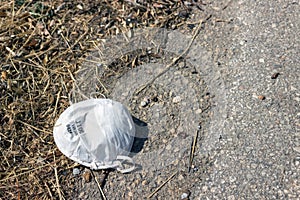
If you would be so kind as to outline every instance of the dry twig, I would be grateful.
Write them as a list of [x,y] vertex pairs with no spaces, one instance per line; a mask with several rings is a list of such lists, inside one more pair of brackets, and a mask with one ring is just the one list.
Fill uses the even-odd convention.
[[93,175],[94,178],[97,184],[99,190],[101,194],[102,199],[105,200],[107,199],[101,187],[102,182],[101,185],[98,180],[97,179],[97,178],[92,170],[90,170],[92,175]]
[[196,147],[198,137],[200,129],[201,129],[201,125],[199,125],[198,130],[196,132],[195,136],[193,137],[193,141],[191,147],[191,149],[189,159],[189,163],[188,172],[190,172],[190,168],[191,169],[194,157],[194,155]]
[[156,191],[154,191],[149,195],[147,197],[148,199],[155,195],[160,189],[174,177],[178,172],[177,170],[176,172],[171,175],[167,180],[158,187],[154,190]]

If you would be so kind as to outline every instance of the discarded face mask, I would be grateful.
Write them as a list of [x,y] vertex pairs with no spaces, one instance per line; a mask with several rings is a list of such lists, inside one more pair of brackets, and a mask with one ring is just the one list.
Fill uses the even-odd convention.
[[[73,104],[69,107],[61,114],[54,127],[53,133],[55,142],[60,151],[69,158],[79,163],[92,169],[101,169],[114,168],[123,173],[131,172],[134,168],[133,160],[128,156],[132,147],[135,134],[135,127],[132,118],[127,109],[127,108],[120,103],[109,99],[90,99]],[[133,165],[130,168],[126,169],[122,166],[122,161],[127,161]]]

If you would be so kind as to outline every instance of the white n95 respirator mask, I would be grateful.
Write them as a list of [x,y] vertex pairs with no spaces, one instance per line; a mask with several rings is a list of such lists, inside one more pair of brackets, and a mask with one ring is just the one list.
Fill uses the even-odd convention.
[[132,159],[128,157],[132,147],[135,135],[135,127],[131,116],[126,107],[120,103],[109,99],[90,99],[73,104],[64,111],[56,122],[53,132],[55,143],[60,151],[69,158],[79,163],[92,169],[100,169],[115,168],[123,173],[129,172],[133,170],[134,166],[127,169],[122,168],[122,162],[126,160],[132,163]]

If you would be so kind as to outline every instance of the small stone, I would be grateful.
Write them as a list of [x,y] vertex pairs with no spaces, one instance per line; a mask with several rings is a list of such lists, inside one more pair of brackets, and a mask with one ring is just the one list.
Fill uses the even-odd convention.
[[87,171],[83,173],[83,177],[86,183],[89,183],[91,180],[91,173],[88,171]]
[[164,182],[164,179],[162,177],[158,177],[156,181],[156,183],[160,185],[160,184]]
[[187,199],[188,195],[187,193],[182,193],[181,198],[182,199]]
[[157,96],[154,96],[152,99],[153,102],[157,102],[158,100]]
[[207,186],[203,186],[202,190],[203,192],[207,192],[208,191],[208,187]]
[[298,89],[296,87],[292,86],[290,86],[290,90],[293,91],[297,91]]
[[180,181],[184,180],[184,177],[181,173],[178,177],[179,182]]
[[271,76],[271,79],[277,79],[280,74],[280,73],[277,72],[275,73]]
[[184,68],[185,67],[185,63],[183,62],[181,62],[178,64],[179,68]]
[[193,167],[192,170],[193,168],[193,172],[197,172],[198,171],[198,167]]
[[191,194],[189,190],[184,190],[181,195],[181,199],[185,199],[185,200],[189,198],[190,194]]
[[173,134],[177,131],[173,128],[171,128],[170,131],[171,134]]
[[147,102],[143,101],[140,103],[141,107],[146,107],[147,106]]
[[133,182],[130,186],[132,187],[130,188],[135,188],[136,187],[136,183]]
[[232,183],[236,181],[236,177],[232,176],[230,178],[229,176],[229,181]]
[[258,99],[263,100],[265,100],[265,96],[261,95],[260,96],[259,94]]
[[84,192],[81,192],[78,197],[79,198],[83,198],[85,194]]
[[82,10],[83,9],[82,4],[81,6],[80,4],[76,6],[79,10]]
[[142,182],[143,187],[144,186],[148,184],[148,182],[149,181],[145,180],[143,181]]
[[175,103],[179,103],[181,101],[181,97],[179,96],[177,96],[173,98],[172,102]]
[[79,175],[80,173],[80,169],[78,168],[74,168],[73,171],[73,175]]
[[260,63],[264,63],[265,62],[263,58],[260,58],[259,61]]
[[140,107],[145,107],[150,103],[150,99],[148,97],[144,97],[140,104],[142,106]]
[[300,146],[292,148],[295,150],[293,151],[296,151],[298,153],[300,153]]
[[202,109],[198,109],[194,112],[197,114],[201,114],[202,113]]
[[162,139],[162,141],[165,145],[168,141],[167,139]]
[[129,193],[128,191],[128,196],[133,197],[133,193],[130,191]]

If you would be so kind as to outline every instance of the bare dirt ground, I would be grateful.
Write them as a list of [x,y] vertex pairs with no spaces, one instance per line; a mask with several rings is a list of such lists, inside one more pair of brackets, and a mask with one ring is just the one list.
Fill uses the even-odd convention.
[[[72,88],[73,81],[80,64],[84,62],[89,52],[95,49],[103,39],[121,33],[128,32],[131,28],[158,27],[173,29],[187,29],[190,33],[195,26],[196,21],[188,20],[192,12],[202,13],[206,5],[200,2],[166,1],[158,2],[104,1],[82,1],[78,2],[58,1],[48,1],[38,2],[26,1],[2,1],[0,6],[1,90],[1,125],[0,130],[1,138],[0,142],[1,152],[1,190],[0,195],[1,199],[44,199],[76,197],[72,188],[77,184],[78,178],[73,175],[73,168],[77,165],[61,154],[54,144],[52,133],[52,128],[56,120],[69,104],[68,94]],[[125,71],[141,64],[139,59],[132,63],[133,58],[120,57]],[[109,86],[109,80],[105,80]]]

